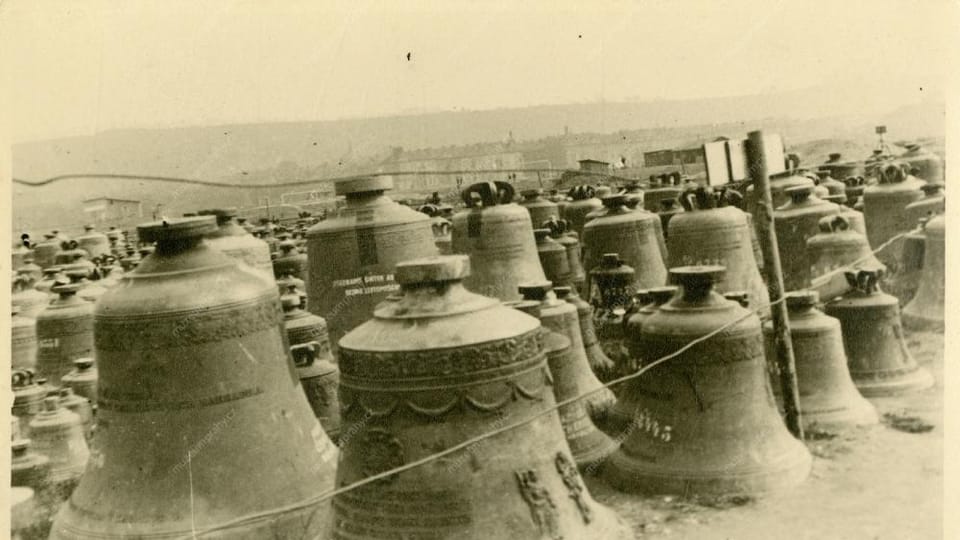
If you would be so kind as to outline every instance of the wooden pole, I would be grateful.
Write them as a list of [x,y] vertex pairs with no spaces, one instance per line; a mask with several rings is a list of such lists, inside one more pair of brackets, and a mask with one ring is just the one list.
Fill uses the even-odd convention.
[[[771,301],[775,302],[783,298],[784,290],[781,264],[773,215],[772,200],[764,148],[764,137],[762,131],[749,132],[746,147],[749,179],[753,182],[757,205],[756,226],[758,239],[762,249],[767,280]],[[790,332],[787,307],[784,301],[771,306],[778,367],[787,427],[798,439],[803,440],[804,435],[802,427],[795,361]]]

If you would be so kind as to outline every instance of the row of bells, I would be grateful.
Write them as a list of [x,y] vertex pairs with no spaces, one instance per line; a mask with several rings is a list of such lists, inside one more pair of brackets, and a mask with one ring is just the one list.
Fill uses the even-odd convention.
[[[353,223],[358,232],[353,239],[356,246],[356,252],[357,257],[365,256],[368,257],[368,262],[372,262],[369,259],[372,255],[368,252],[364,253],[364,250],[369,250],[370,246],[369,244],[373,243],[374,247],[379,248],[381,244],[387,243],[377,236],[376,232],[394,232],[390,230],[391,227],[396,228],[398,219],[394,219],[392,223],[389,219],[384,219],[378,223],[380,225],[387,229],[387,231],[378,231],[376,226],[368,225],[372,222],[376,225],[378,221],[377,217],[383,217],[388,218],[391,216],[379,216],[377,211],[384,210],[398,210],[395,208],[391,208],[389,200],[385,201],[382,193],[383,189],[368,189],[380,187],[375,181],[378,179],[361,181],[359,187],[362,189],[350,190],[354,196],[352,197],[354,200],[355,206],[360,206],[363,211],[353,212],[345,212],[347,218],[353,218]],[[355,400],[351,399],[350,396],[341,396],[342,411],[344,416],[345,421],[352,411],[363,410],[361,426],[361,431],[366,423],[370,422],[372,418],[379,418],[389,410],[393,410],[396,404],[394,400],[389,399],[383,400],[377,399],[384,396],[379,396],[375,390],[372,394],[365,397],[370,398],[365,401],[362,397]],[[394,277],[391,272],[389,279],[385,276],[374,274],[369,274],[363,277],[369,277],[370,279],[355,280],[354,278],[340,280],[339,286],[344,288],[351,287],[343,294],[344,298],[362,297],[367,295],[371,295],[383,292],[387,292],[387,294],[395,293],[396,292],[399,287],[395,288],[390,286],[392,281],[395,282]],[[497,397],[496,392],[492,394],[488,393],[471,397],[461,392],[457,392],[456,404],[450,405],[443,403],[446,400],[436,400],[431,397],[426,403],[418,403],[414,400],[413,405],[409,407],[413,412],[420,413],[434,412],[438,410],[446,410],[447,407],[455,405],[459,407],[465,406],[459,402],[463,402],[472,407],[477,407],[482,410],[493,402],[484,402],[484,400],[478,398],[488,398]],[[468,192],[471,199],[476,203],[478,202],[477,207],[482,209],[485,208],[500,206],[509,206],[509,203],[502,202],[507,198],[505,193],[502,193],[506,190],[497,185],[491,186],[487,185],[486,188],[482,187],[471,188],[471,191]],[[518,475],[517,478],[521,485],[521,491],[523,492],[523,496],[529,503],[532,500],[537,499],[536,494],[541,492],[536,484],[537,480],[535,476],[532,478],[528,475],[525,476],[525,480],[521,481],[520,477],[524,475]],[[179,245],[185,243],[184,237],[194,238],[188,234],[187,234],[192,227],[188,224],[181,227],[183,234],[177,234],[175,230],[173,233],[163,233],[165,229],[161,229],[161,232],[149,232],[151,231],[149,227],[144,231],[147,237],[154,235],[158,240],[165,234],[174,234],[176,242],[170,242],[177,245],[173,247],[183,247]],[[491,228],[490,226],[484,227],[489,224],[481,220],[478,221],[474,219],[473,225],[470,225],[470,217],[464,220],[468,225],[468,227],[473,227],[476,229],[475,236],[483,236],[478,232],[481,230],[488,234]],[[125,324],[132,324],[137,325],[136,321],[131,322],[130,317],[117,315],[108,318],[111,325],[115,323],[119,326],[121,330],[129,330],[122,328]],[[117,398],[115,399],[118,411],[123,411],[127,408],[137,409],[138,407],[143,408],[143,404],[138,405],[134,405],[131,403],[126,403],[131,407],[122,407],[124,399],[121,399],[124,392],[116,388],[113,391],[117,393]],[[376,387],[376,377],[369,381],[362,377],[361,378],[360,385],[356,387],[364,391],[371,390],[369,383]],[[329,228],[330,227],[321,227],[324,223],[319,224],[315,229],[308,234],[308,249],[312,248],[311,239],[311,235],[316,236],[314,233],[318,232],[317,229],[321,229],[321,232],[327,233]],[[541,528],[541,532],[543,532],[542,526],[546,526],[549,530],[551,521],[548,515],[543,515],[535,513],[537,515],[541,518],[535,518],[535,521],[547,523],[547,525],[540,524]],[[182,324],[188,329],[194,325],[193,318],[198,316],[189,310],[187,312],[190,314]],[[391,299],[384,299],[383,305],[389,306],[394,305],[400,306],[402,304],[395,304],[396,302],[400,302],[401,299],[394,294]],[[593,408],[587,407],[588,412],[592,412],[596,416],[596,411],[600,411],[604,410],[603,399],[599,399],[601,403],[597,403]],[[428,307],[428,312],[432,309],[442,311],[446,305],[448,309],[450,304],[444,302],[440,302]],[[431,392],[427,391],[424,395],[425,390],[422,388],[415,388],[414,390],[415,397],[430,397]],[[123,303],[125,308],[132,310],[134,305],[142,311],[146,304],[142,305],[136,302],[126,302],[128,303]],[[433,341],[422,339],[414,339],[413,346],[422,347],[430,343],[434,343]],[[525,385],[516,385],[513,389],[521,394],[530,393]],[[399,314],[398,317],[401,321],[407,318],[417,318],[412,315],[408,317],[403,316],[409,312],[405,309],[400,309],[397,313]],[[144,336],[144,332],[135,332],[131,335],[137,336],[148,341],[156,338],[156,336]],[[341,385],[341,389],[344,393],[348,394],[354,390],[347,391],[350,387],[347,380],[344,380]],[[113,345],[120,349],[131,346],[135,348],[139,348],[135,339],[133,344],[125,345],[118,345],[117,343],[113,343]],[[615,210],[624,206],[614,202],[612,204],[608,204],[605,208],[612,208]],[[197,330],[194,332],[186,332],[186,336],[194,336],[194,340],[196,338],[196,334],[201,333],[202,328]],[[323,454],[326,450],[321,449],[328,446],[318,443],[316,445],[319,453]],[[343,310],[348,308],[350,303],[341,301],[345,304],[338,307],[338,309]],[[581,330],[580,334],[581,338],[581,342],[586,341],[586,332]],[[98,311],[101,310],[108,311],[110,310],[102,306],[103,302],[97,304]],[[396,450],[396,446],[392,442],[386,446],[388,446],[391,452]],[[567,458],[561,459],[558,454],[557,463],[557,470],[561,469],[560,462]],[[375,249],[372,257],[378,258],[380,254],[380,249]],[[135,274],[140,271],[139,269],[130,276],[131,282],[136,283]],[[534,287],[535,291],[527,294],[532,294],[536,295],[540,294],[539,290],[544,288],[542,287],[538,288]],[[485,252],[482,257],[478,257],[474,254],[471,258],[476,261],[478,258],[487,259]],[[159,391],[145,393],[152,398],[154,393],[162,394],[165,392]],[[351,203],[351,193],[347,193],[348,207],[348,211]],[[242,351],[249,357],[250,353],[246,348],[241,345],[241,349],[245,349]],[[221,328],[221,333],[225,331],[228,332],[232,330],[238,330],[232,327],[228,329]],[[341,431],[352,435],[357,430],[347,431],[345,428]],[[129,401],[137,401],[137,399],[130,399],[138,393],[136,392],[132,392],[133,396],[128,396]],[[387,456],[387,461],[396,460],[396,455],[392,456]],[[118,335],[125,334],[128,340],[131,334],[127,332],[119,332]],[[146,295],[136,299],[140,302],[146,301]],[[468,278],[471,276],[465,272],[463,272],[461,278]],[[576,326],[580,327],[582,324],[582,319],[578,318]],[[286,303],[292,307],[296,300],[290,300]],[[593,464],[594,459],[588,459],[585,461],[581,460],[581,463],[588,462]],[[199,236],[209,236],[212,231],[207,231]],[[407,324],[405,323],[400,325],[397,329],[406,328]],[[365,531],[361,536],[374,534],[369,531]],[[569,296],[573,291],[569,290],[562,293]],[[341,367],[344,367],[344,358],[341,354]],[[160,369],[160,371],[167,371],[157,366],[153,366],[153,369]],[[393,238],[387,237],[389,241],[391,239],[397,242],[396,234]],[[309,304],[311,307],[311,311],[314,307],[315,303],[311,301]],[[98,345],[97,351],[98,357],[102,354]],[[147,403],[147,409],[157,404]],[[364,232],[359,232],[368,227],[373,230],[371,230]],[[124,340],[118,340],[116,335],[113,337],[114,341],[118,342]],[[184,359],[178,358],[176,363],[184,362]],[[531,281],[536,281],[541,276],[531,276],[535,278]],[[595,439],[597,434],[596,432],[589,435]],[[327,253],[337,253],[339,252],[331,249]],[[305,347],[303,350],[315,348],[313,345],[309,347]],[[145,278],[150,276],[151,272],[146,272]],[[383,438],[379,435],[375,435],[374,439]],[[170,386],[167,384],[160,384],[161,387],[165,387]],[[573,311],[577,313],[578,309],[575,305]],[[181,337],[181,335],[175,333],[173,337]],[[210,320],[203,324],[213,324]],[[146,364],[156,364],[156,362],[146,362]],[[222,422],[214,425],[218,426],[223,426]],[[149,350],[153,347],[146,346],[145,349]],[[610,400],[610,396],[606,396],[606,401]],[[366,233],[373,233],[368,236],[364,237]],[[157,258],[157,253],[150,257]],[[158,249],[161,247],[162,241],[158,245]],[[318,260],[312,256],[310,260]],[[588,303],[585,308],[590,309],[590,307]],[[169,314],[172,318],[176,318],[173,314]],[[552,356],[556,357],[560,353],[556,353]],[[408,375],[405,371],[400,375]],[[161,390],[169,390],[169,388],[161,388]],[[607,266],[609,266],[612,261],[608,261]],[[367,182],[367,184],[363,186],[363,181]],[[276,290],[276,285],[274,285],[272,289]],[[360,468],[366,472],[367,468]],[[141,399],[148,396],[139,396]],[[427,231],[430,232],[430,229],[423,228]],[[568,325],[568,328],[573,328],[573,326]],[[487,203],[487,207],[481,206]],[[605,258],[601,256],[601,262]],[[313,280],[311,280],[311,288],[313,284]],[[203,287],[197,290],[205,290]],[[143,326],[146,327],[151,326],[148,324]],[[203,227],[196,226],[194,229]],[[98,320],[103,317],[97,316]],[[113,350],[108,347],[107,351]],[[409,368],[412,369],[416,372],[416,368]],[[124,320],[122,325],[120,319]],[[478,362],[481,360],[474,360],[474,362]],[[101,393],[101,400],[103,397],[103,393]],[[335,313],[337,310],[330,310]],[[445,267],[442,263],[440,267]],[[400,283],[401,288],[404,283]],[[173,307],[177,307],[175,302]],[[456,381],[456,376],[452,378]],[[251,390],[246,390],[248,394]],[[602,395],[602,391],[597,393]],[[592,445],[587,444],[587,448]],[[128,289],[127,294],[131,293]],[[189,450],[186,454],[190,455]],[[342,439],[341,441],[342,445],[344,442]],[[554,505],[545,505],[548,506],[556,506]],[[456,227],[453,231],[457,231]],[[163,268],[162,264],[159,268]],[[345,444],[343,448],[347,448]],[[486,202],[483,201],[486,197]],[[144,260],[146,261],[150,259],[149,258]],[[244,394],[244,391],[239,393]],[[508,249],[503,251],[510,251]],[[382,351],[382,349],[378,349],[377,350]],[[125,374],[130,375],[130,373],[126,373]],[[500,400],[493,400],[496,402]],[[315,441],[316,443],[316,437],[314,437]],[[531,509],[533,506],[531,502]],[[357,187],[355,184],[353,187]],[[389,214],[389,211],[385,213]],[[398,216],[392,216],[395,218]],[[608,256],[606,259],[610,259]],[[485,259],[483,262],[487,262]],[[214,334],[218,334],[215,331]],[[648,425],[651,422],[647,422]],[[332,225],[328,223],[327,225]],[[519,287],[517,289],[519,292]]]

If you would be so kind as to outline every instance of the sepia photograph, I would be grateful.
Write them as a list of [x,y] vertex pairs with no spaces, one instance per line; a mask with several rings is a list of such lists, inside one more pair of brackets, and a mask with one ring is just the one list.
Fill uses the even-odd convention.
[[960,1],[692,0],[503,1],[0,0],[0,169],[9,253],[10,316],[0,330],[7,348],[9,423],[0,533],[16,540],[932,540],[960,538],[958,462],[956,338],[948,334],[947,161],[958,153]]

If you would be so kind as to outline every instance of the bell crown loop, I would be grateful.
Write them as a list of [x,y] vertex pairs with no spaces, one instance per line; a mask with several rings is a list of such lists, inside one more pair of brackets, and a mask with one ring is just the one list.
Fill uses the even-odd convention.
[[814,185],[803,185],[801,186],[796,186],[788,188],[785,191],[791,199],[794,204],[801,203],[811,198],[814,191]]
[[671,280],[682,289],[682,298],[687,301],[696,301],[707,297],[712,291],[714,284],[720,280],[726,271],[725,266],[713,265],[703,265],[699,266],[687,266],[671,268],[669,272]]
[[138,237],[141,241],[160,244],[177,243],[194,239],[198,240],[204,236],[217,231],[216,219],[213,215],[181,218],[171,218],[139,225],[137,229]]
[[533,230],[536,240],[538,244],[549,241],[552,241],[551,234],[551,230],[548,228],[542,228]]
[[725,299],[738,303],[741,307],[748,308],[750,304],[750,294],[746,291],[729,291],[722,294]]
[[43,401],[44,407],[43,412],[48,414],[55,413],[60,409],[60,401],[59,397],[55,396],[46,396]]
[[54,285],[51,290],[56,293],[62,298],[73,296],[82,288],[82,284],[77,282],[65,283],[60,282]]
[[495,206],[501,204],[508,204],[513,201],[515,193],[514,187],[510,183],[499,181],[490,181],[473,184],[462,192],[462,199],[468,208],[489,207]]
[[869,295],[879,292],[879,281],[883,274],[883,268],[871,268],[873,269],[847,270],[844,274],[849,286],[864,295]]
[[396,265],[394,275],[396,281],[403,287],[409,287],[462,280],[470,275],[470,261],[468,255],[444,255],[420,258],[402,262]]
[[628,196],[624,194],[614,194],[603,197],[601,200],[604,206],[609,209],[617,209],[622,208],[626,206],[628,202]]
[[584,200],[589,199],[594,197],[596,192],[593,186],[587,185],[579,185],[571,188],[568,193],[568,196],[574,200]]
[[787,308],[790,310],[802,310],[815,307],[818,302],[820,297],[818,291],[805,289],[806,290],[793,291],[789,292],[785,295]]
[[549,294],[553,289],[552,282],[548,281],[541,281],[543,282],[529,283],[522,284],[518,286],[518,292],[522,295],[524,300],[528,300],[542,302],[548,300]]
[[679,287],[672,285],[667,286],[663,286],[651,288],[645,291],[650,299],[650,301],[658,305],[661,305],[669,301],[677,294]]
[[355,196],[366,193],[388,191],[394,188],[393,180],[388,176],[375,176],[371,177],[362,177],[347,179],[335,182],[334,189],[336,196]]
[[84,357],[73,360],[73,364],[79,371],[83,371],[91,368],[94,364],[94,360],[88,357]]

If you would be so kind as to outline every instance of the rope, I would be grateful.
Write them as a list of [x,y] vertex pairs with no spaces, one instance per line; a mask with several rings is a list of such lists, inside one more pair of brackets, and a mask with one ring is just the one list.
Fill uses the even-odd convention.
[[[605,389],[636,378],[665,362],[678,356],[695,346],[713,337],[727,329],[755,315],[760,311],[786,301],[786,294],[778,299],[751,309],[744,315],[723,325],[712,331],[691,341],[674,352],[666,355],[646,365],[635,372],[613,380],[585,393],[557,402],[556,404],[526,418],[486,433],[471,438],[441,451],[392,469],[368,477],[348,485],[330,490],[300,502],[283,507],[241,517],[201,531],[197,534],[204,535],[285,513],[300,510],[380,480],[421,466],[469,447],[492,437],[528,424],[537,419],[547,415]],[[894,236],[879,247],[871,251],[871,256],[886,248],[897,240],[922,228]],[[852,267],[864,259],[860,259],[832,272],[837,273]]]

